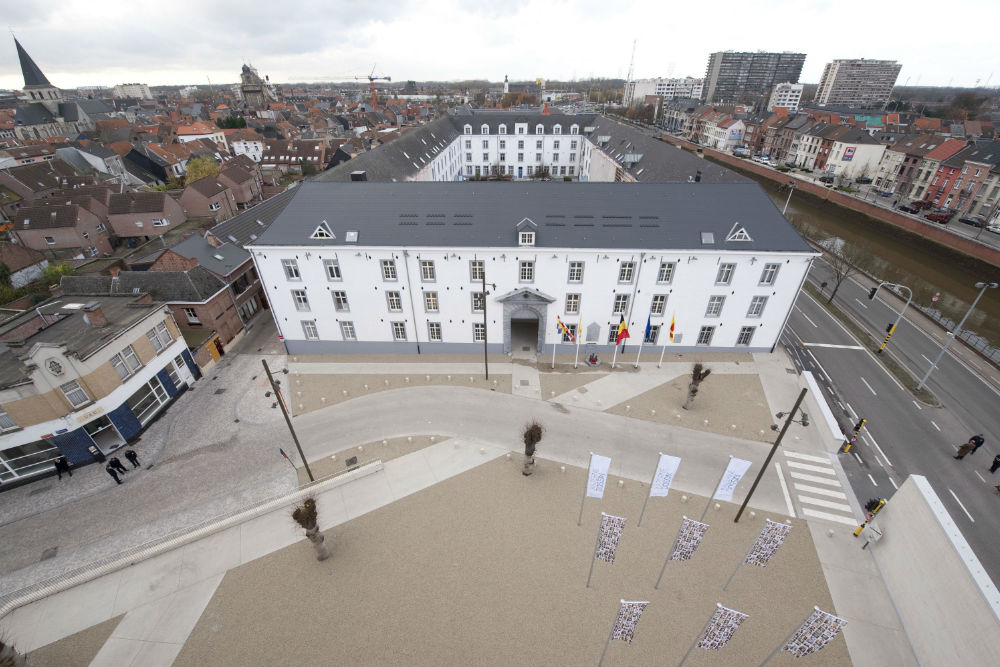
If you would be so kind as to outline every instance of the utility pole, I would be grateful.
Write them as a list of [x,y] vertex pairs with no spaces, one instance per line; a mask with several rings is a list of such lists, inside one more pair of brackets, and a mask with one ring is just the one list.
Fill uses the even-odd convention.
[[[790,425],[794,421],[794,417],[800,406],[808,390],[807,388],[803,388],[800,393],[779,434],[758,473],[733,522],[738,522],[748,503],[782,440]],[[803,418],[801,422],[804,426],[808,424],[807,416],[803,413]],[[784,415],[780,412],[778,415],[779,418]]]
[[[488,368],[488,331],[487,308],[487,295],[491,293],[486,290],[486,284],[485,267],[486,261],[484,258],[481,275],[482,282],[483,314],[484,338],[484,360],[485,378],[488,383],[489,379]],[[491,284],[494,290],[496,289],[495,284]]]
[[289,417],[284,401],[274,380],[266,360],[262,359],[262,364],[283,415],[310,481],[314,482],[315,480],[302,449]]
[[790,199],[795,188],[795,181],[789,181],[789,193],[782,211],[782,215],[786,215],[785,214],[789,205]]
[[938,355],[916,388],[918,390],[922,389],[931,374],[951,344],[960,332],[963,325],[985,292],[989,288],[998,288],[998,283],[994,282],[990,283],[982,282],[978,282],[974,285],[981,290],[962,319],[952,332],[950,332],[949,337],[941,349]]

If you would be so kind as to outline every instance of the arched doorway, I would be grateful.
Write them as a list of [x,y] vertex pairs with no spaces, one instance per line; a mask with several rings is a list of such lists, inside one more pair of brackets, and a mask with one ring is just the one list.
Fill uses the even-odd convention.
[[538,354],[539,328],[539,315],[533,309],[522,307],[511,313],[510,322],[510,346],[512,355],[516,358],[533,358]]
[[534,358],[542,349],[548,324],[547,313],[548,306],[556,300],[554,298],[538,291],[527,288],[519,288],[497,299],[503,305],[504,339],[504,351],[515,356]]

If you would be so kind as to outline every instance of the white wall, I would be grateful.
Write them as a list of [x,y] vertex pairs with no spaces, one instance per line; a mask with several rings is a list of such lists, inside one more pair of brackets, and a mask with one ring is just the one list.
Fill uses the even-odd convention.
[[[885,150],[884,146],[880,144],[855,144],[835,142],[831,148],[831,154],[827,164],[827,170],[848,179],[852,179],[866,174],[870,177],[874,177],[877,173],[879,163]],[[844,161],[843,157],[849,148],[855,148],[855,153],[849,161]]]
[[[508,123],[507,134],[480,135],[482,122],[474,118],[468,123],[473,134],[462,134],[457,140],[461,158],[463,175],[469,177],[468,167],[472,167],[472,176],[478,166],[480,173],[495,166],[503,166],[506,174],[509,167],[513,167],[513,175],[517,179],[519,167],[523,169],[522,177],[528,178],[527,169],[530,165],[534,171],[540,167],[567,167],[567,176],[572,165],[574,178],[580,175],[583,149],[587,139],[582,135],[583,128],[578,119],[570,116],[561,125],[561,134],[536,134],[536,124]],[[524,134],[516,134],[518,126],[524,126]],[[570,134],[573,126],[577,127],[577,134]],[[523,153],[523,160],[517,160],[518,153]],[[518,148],[519,142],[523,142],[523,148]],[[506,157],[500,161],[501,152]],[[499,147],[502,140],[504,147]],[[556,153],[560,159],[555,160]]]

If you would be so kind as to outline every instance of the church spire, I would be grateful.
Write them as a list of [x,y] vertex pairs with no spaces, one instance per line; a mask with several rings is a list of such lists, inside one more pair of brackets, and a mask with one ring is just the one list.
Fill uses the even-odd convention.
[[54,88],[40,69],[18,41],[15,37],[14,39],[25,84],[25,88],[32,87]]

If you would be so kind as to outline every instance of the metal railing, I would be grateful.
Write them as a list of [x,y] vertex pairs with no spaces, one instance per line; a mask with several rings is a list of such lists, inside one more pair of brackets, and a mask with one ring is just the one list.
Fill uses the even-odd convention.
[[[985,338],[968,329],[963,329],[956,337],[994,363],[1000,364],[1000,348],[995,347]],[[939,310],[923,306],[916,306],[922,313],[936,322],[949,331],[953,330],[957,323],[953,320],[943,315]]]

